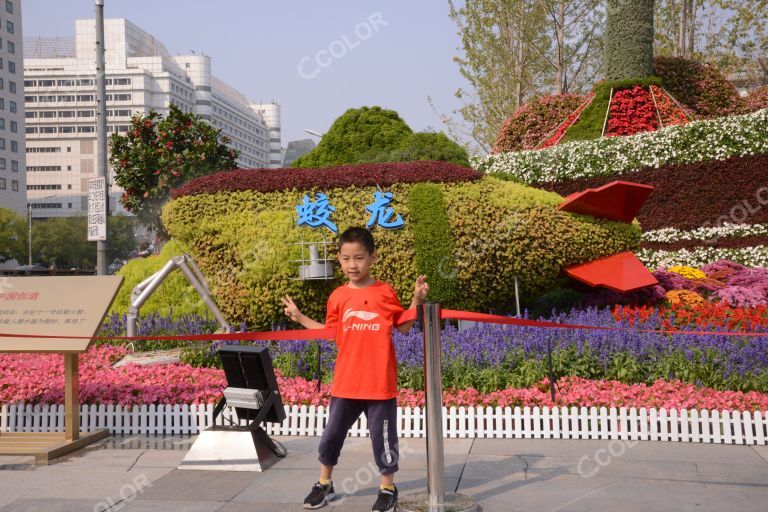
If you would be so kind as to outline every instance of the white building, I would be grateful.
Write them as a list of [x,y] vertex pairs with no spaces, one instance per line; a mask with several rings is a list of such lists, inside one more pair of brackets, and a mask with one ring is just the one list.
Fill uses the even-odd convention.
[[280,105],[273,101],[272,103],[262,104],[251,104],[251,108],[258,114],[264,118],[265,122],[269,129],[270,155],[269,168],[277,168],[281,167],[282,161],[281,123],[280,112]]
[[21,6],[21,0],[0,0],[0,207],[12,209],[26,216],[26,188],[24,127],[23,48]]
[[[87,179],[96,175],[95,20],[76,20],[76,38],[27,38],[25,48],[24,71],[26,118],[26,143],[28,195],[35,217],[82,215],[87,209]],[[171,102],[183,110],[199,114],[231,138],[230,146],[240,151],[238,165],[242,167],[268,167],[270,160],[270,129],[263,117],[253,110],[245,96],[211,74],[211,57],[204,55],[171,56],[161,42],[125,19],[106,19],[105,24],[105,45],[108,133],[122,133],[129,129],[131,116],[136,112],[147,112],[151,109],[167,116]],[[116,200],[123,191],[112,185],[110,207],[111,211],[123,211]]]

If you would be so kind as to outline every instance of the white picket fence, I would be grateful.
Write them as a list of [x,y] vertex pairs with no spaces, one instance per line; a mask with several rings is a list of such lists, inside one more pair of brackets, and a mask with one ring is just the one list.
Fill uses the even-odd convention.
[[[639,440],[758,445],[765,445],[768,438],[768,412],[745,412],[620,408],[570,408],[451,407],[443,409],[443,430],[446,438],[604,439]],[[81,431],[106,428],[113,434],[180,435],[195,434],[209,426],[213,405],[144,405],[124,408],[119,405],[81,405]],[[47,432],[63,430],[64,410],[62,405],[6,405],[0,406],[0,432]],[[268,434],[300,436],[316,436],[322,433],[327,417],[327,410],[324,406],[285,406],[286,418],[280,425],[267,424]],[[420,408],[400,407],[398,411],[398,430],[401,437],[424,437],[425,411]],[[350,431],[350,436],[363,437],[368,435],[365,416],[361,417]],[[226,408],[216,424],[238,423],[233,410]]]

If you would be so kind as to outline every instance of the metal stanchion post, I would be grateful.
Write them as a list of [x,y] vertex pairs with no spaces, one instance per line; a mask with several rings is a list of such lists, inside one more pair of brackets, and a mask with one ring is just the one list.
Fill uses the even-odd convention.
[[440,306],[436,303],[428,303],[421,306],[423,322],[426,416],[427,458],[427,494],[423,494],[401,497],[397,506],[398,511],[407,512],[475,512],[478,506],[471,497],[456,493],[445,493],[442,415],[441,351],[440,338]]

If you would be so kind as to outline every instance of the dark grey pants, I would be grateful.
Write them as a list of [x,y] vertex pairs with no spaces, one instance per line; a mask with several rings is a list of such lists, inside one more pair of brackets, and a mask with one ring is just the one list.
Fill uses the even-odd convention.
[[359,417],[361,413],[365,413],[371,440],[375,462],[381,474],[389,474],[398,471],[397,407],[395,398],[387,400],[369,400],[332,397],[330,403],[329,418],[323,433],[319,447],[319,461],[325,466],[336,466],[344,442],[349,430]]

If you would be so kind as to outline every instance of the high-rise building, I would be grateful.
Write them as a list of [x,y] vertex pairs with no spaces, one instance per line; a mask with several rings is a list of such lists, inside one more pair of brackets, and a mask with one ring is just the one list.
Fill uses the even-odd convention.
[[[24,68],[28,197],[36,217],[69,216],[87,212],[87,179],[96,176],[96,141],[95,20],[75,20],[75,38],[27,38],[24,54]],[[108,133],[123,133],[129,129],[133,113],[154,110],[166,116],[172,103],[182,110],[198,114],[231,138],[230,146],[240,151],[238,165],[242,167],[268,167],[270,160],[270,132],[274,127],[266,123],[264,117],[252,109],[247,97],[211,74],[211,56],[200,54],[171,56],[163,44],[154,37],[125,19],[108,19],[104,21]],[[116,200],[122,192],[114,183],[110,190],[110,210],[123,211]]]
[[300,140],[289,142],[283,156],[282,167],[290,167],[295,160],[304,155],[312,151],[316,146],[313,140],[309,139],[304,139]]
[[26,216],[26,187],[24,122],[23,49],[21,6],[21,0],[0,0],[0,207],[10,208]]
[[280,105],[273,101],[272,103],[264,104],[251,104],[251,108],[263,117],[269,129],[270,143],[270,155],[269,168],[279,168],[282,163],[281,128]]

